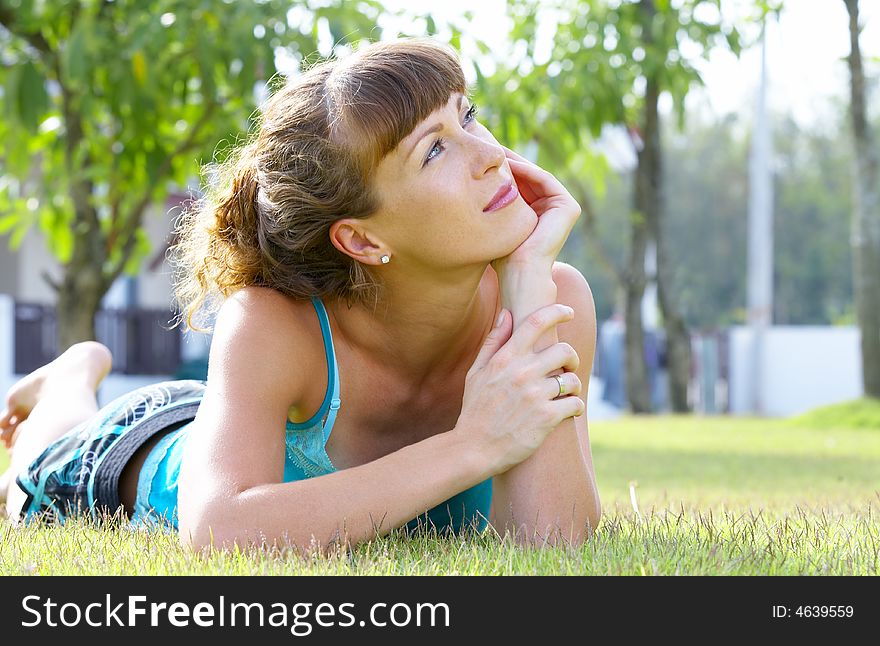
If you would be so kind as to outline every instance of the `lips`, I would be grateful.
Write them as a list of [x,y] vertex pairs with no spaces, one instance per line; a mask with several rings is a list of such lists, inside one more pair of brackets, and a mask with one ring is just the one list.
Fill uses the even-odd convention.
[[496,193],[488,204],[484,207],[483,212],[489,212],[503,208],[513,202],[518,196],[518,191],[515,183],[511,181],[502,186]]

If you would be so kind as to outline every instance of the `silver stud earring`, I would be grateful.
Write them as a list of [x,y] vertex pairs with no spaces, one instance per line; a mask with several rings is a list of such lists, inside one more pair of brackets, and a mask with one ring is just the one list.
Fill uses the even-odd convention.
[[380,259],[383,264],[388,264],[386,263],[390,262],[390,256],[387,254],[383,255],[382,255]]

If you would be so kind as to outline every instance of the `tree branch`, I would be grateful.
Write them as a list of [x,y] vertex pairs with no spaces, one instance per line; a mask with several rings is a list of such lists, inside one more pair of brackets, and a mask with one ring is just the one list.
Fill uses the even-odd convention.
[[57,293],[61,290],[60,284],[49,274],[47,270],[42,270],[41,275],[42,279],[49,285],[51,289]]
[[54,56],[55,53],[41,32],[37,31],[27,31],[18,24],[15,10],[5,7],[0,7],[0,23],[13,35],[24,40],[37,50],[49,56]]

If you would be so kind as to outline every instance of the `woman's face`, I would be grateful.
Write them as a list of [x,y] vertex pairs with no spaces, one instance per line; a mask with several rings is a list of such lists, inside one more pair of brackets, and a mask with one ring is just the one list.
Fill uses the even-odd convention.
[[518,194],[513,201],[502,207],[486,210],[499,191],[515,183],[503,149],[488,130],[476,120],[470,101],[461,94],[453,94],[448,103],[419,124],[398,146],[381,161],[373,178],[380,205],[378,211],[368,219],[368,227],[388,249],[399,263],[449,269],[463,265],[484,263],[508,255],[530,236],[538,221],[535,213]]

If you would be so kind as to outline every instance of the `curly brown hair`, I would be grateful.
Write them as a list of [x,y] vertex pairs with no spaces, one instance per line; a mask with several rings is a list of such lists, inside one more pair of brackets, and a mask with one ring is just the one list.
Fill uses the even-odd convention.
[[452,93],[468,91],[458,55],[451,47],[428,39],[409,39],[386,43],[371,43],[345,58],[326,61],[285,82],[264,105],[253,135],[221,164],[208,165],[207,174],[213,179],[200,200],[179,216],[169,258],[175,270],[174,295],[180,313],[176,324],[185,321],[189,329],[210,333],[210,322],[223,300],[244,286],[268,286],[296,299],[344,297],[348,303],[378,304],[382,287],[374,271],[335,248],[329,238],[330,225],[341,218],[366,218],[377,210],[378,200],[369,182],[376,165],[425,118],[448,101]]

